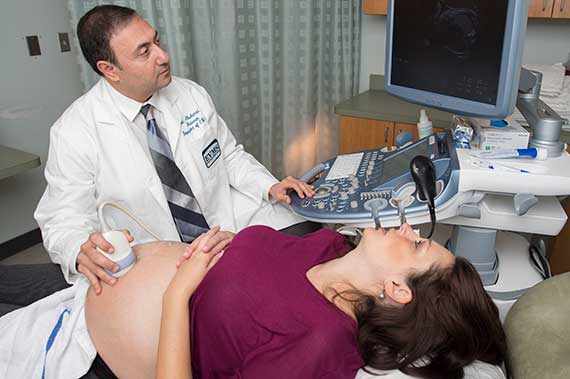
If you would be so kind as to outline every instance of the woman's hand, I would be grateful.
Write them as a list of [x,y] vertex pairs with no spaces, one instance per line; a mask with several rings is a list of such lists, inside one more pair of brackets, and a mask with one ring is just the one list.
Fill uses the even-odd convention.
[[227,246],[231,243],[235,235],[233,232],[225,231],[221,231],[219,226],[216,226],[206,233],[203,234],[196,238],[178,259],[176,265],[179,269],[183,262],[191,257],[194,251],[197,250],[200,244],[202,252],[208,252],[211,254],[215,255],[224,251]]
[[172,296],[177,299],[184,301],[188,300],[194,291],[202,281],[208,271],[216,264],[223,254],[224,250],[233,238],[234,234],[226,231],[220,231],[220,227],[215,227],[196,238],[181,256],[176,264],[178,269],[169,286],[165,294],[166,298]]

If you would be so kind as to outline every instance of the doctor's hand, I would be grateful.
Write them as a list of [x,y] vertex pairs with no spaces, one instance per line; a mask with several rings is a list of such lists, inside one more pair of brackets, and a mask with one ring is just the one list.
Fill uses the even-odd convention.
[[188,247],[177,263],[178,270],[171,281],[167,290],[164,296],[176,299],[188,300],[205,276],[208,271],[215,265],[222,256],[225,248],[233,238],[234,233],[221,231],[219,227],[215,227],[196,238]]
[[285,202],[290,205],[291,199],[287,192],[290,190],[294,190],[300,198],[305,198],[305,196],[312,197],[314,194],[314,186],[311,185],[290,176],[288,176],[280,182],[273,185],[269,190],[270,199],[274,199],[278,201]]
[[180,257],[177,262],[176,267],[179,268],[184,261],[190,258],[195,251],[199,249],[203,252],[215,255],[224,251],[226,247],[230,244],[236,234],[229,231],[221,231],[219,226],[215,226],[207,232],[201,235],[192,241],[190,245]]
[[[77,271],[86,276],[97,295],[102,292],[101,280],[112,286],[117,282],[117,278],[115,278],[106,272],[105,269],[114,272],[119,271],[119,266],[98,251],[96,247],[108,253],[113,253],[113,246],[104,238],[100,232],[92,232],[89,236],[86,242],[82,244],[76,261],[77,267]],[[130,244],[135,238],[126,230],[122,230]]]

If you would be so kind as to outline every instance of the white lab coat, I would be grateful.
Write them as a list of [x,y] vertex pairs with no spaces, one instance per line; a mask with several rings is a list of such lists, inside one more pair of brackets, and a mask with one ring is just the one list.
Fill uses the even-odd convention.
[[[132,126],[112,102],[110,85],[102,78],[92,89],[74,102],[54,124],[50,133],[50,147],[45,173],[48,184],[34,215],[41,229],[45,246],[53,261],[61,265],[66,280],[71,283],[77,281],[76,258],[82,244],[91,232],[101,230],[96,211],[97,206],[104,201],[112,201],[126,208],[164,240],[180,240],[170,213],[160,179],[148,154],[133,133]],[[220,225],[222,229],[236,232],[249,225],[264,224],[280,229],[303,221],[280,204],[271,204],[266,200],[268,188],[278,181],[252,156],[238,144],[223,120],[216,111],[211,99],[204,88],[189,80],[173,77],[172,82],[152,97],[162,112],[176,162],[189,184],[210,226]],[[115,211],[105,211],[106,218],[112,228],[130,229],[138,244],[151,238],[130,219]],[[222,155],[214,162],[215,154],[207,156],[205,149],[217,140]],[[190,121],[199,117],[199,123]]]

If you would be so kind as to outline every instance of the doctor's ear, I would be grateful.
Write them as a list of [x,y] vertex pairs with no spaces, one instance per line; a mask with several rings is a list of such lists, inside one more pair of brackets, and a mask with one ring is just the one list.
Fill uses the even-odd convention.
[[411,289],[406,285],[405,281],[395,280],[389,280],[385,283],[384,290],[386,296],[395,302],[403,305],[411,302],[413,297]]
[[102,60],[98,61],[97,61],[96,65],[97,67],[104,77],[111,81],[116,82],[120,81],[119,80],[118,72],[120,68],[116,65],[107,61]]

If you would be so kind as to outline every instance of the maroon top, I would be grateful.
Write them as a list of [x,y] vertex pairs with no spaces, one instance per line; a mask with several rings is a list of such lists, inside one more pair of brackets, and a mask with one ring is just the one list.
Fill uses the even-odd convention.
[[333,231],[324,229],[302,237],[289,236],[263,226],[255,226],[246,229],[236,235],[223,257],[205,278],[192,297],[190,322],[192,367],[195,378],[256,378],[319,379],[353,378],[363,363],[358,353],[356,339],[357,326],[355,321],[326,299],[306,278],[306,271],[316,265],[337,257],[345,252],[343,236]]

